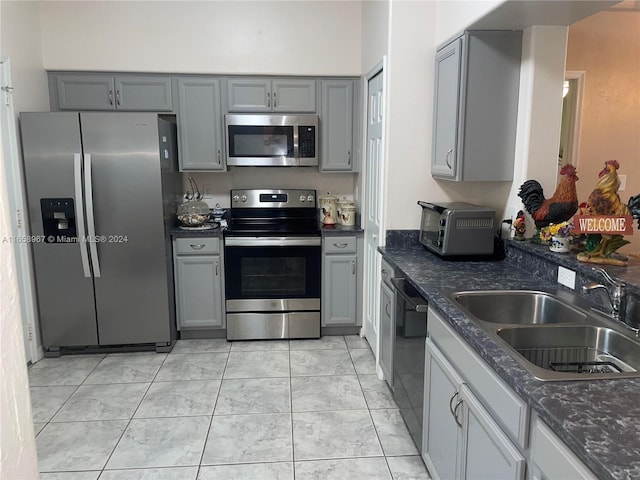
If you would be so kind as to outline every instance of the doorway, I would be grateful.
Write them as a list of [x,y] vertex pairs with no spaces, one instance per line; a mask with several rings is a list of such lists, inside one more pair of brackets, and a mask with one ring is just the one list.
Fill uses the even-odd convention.
[[[364,257],[365,261],[364,270],[364,335],[372,349],[374,355],[378,358],[379,330],[379,292],[381,256],[377,249],[380,245],[384,245],[383,212],[383,189],[384,185],[383,176],[385,161],[385,71],[384,60],[366,76],[367,83],[366,92],[366,149],[364,171],[364,222],[365,238]],[[378,375],[381,376],[381,369],[377,366]]]
[[27,212],[25,205],[25,191],[22,168],[19,156],[16,118],[13,105],[13,96],[14,86],[11,80],[10,59],[0,55],[0,116],[2,128],[2,141],[3,155],[5,159],[6,179],[12,230],[12,241],[20,294],[20,306],[22,315],[25,352],[27,363],[34,363],[42,357],[37,323],[36,308],[34,302],[34,286],[32,276],[32,264],[29,242],[19,240],[29,240]]

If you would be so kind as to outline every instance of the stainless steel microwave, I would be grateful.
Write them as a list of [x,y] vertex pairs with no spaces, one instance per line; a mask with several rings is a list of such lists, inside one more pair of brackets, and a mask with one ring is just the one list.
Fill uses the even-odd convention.
[[318,115],[254,114],[226,114],[225,119],[225,143],[227,155],[227,165],[232,166],[318,166]]
[[419,201],[418,203],[422,208],[422,214],[419,241],[424,246],[433,252],[442,256],[491,255],[494,251],[494,218],[496,213],[493,209],[461,202],[454,202],[432,203]]

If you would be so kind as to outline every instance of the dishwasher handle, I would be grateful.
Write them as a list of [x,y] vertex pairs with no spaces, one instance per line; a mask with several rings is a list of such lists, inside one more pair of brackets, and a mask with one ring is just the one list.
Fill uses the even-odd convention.
[[418,303],[410,297],[405,293],[404,288],[405,279],[400,277],[401,278],[392,278],[391,281],[395,288],[395,292],[403,298],[411,308],[417,312],[423,313],[428,311],[428,303]]

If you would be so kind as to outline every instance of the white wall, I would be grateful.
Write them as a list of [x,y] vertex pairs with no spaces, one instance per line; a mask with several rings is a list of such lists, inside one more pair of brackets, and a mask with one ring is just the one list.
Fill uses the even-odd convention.
[[486,16],[493,10],[502,4],[507,3],[507,0],[439,0],[434,3],[436,3],[435,44],[439,45],[450,39],[453,35],[460,33],[475,21]]
[[42,32],[44,63],[45,69],[213,73],[313,75],[360,75],[361,1],[236,1],[136,1],[118,2],[104,1],[68,2],[48,1],[42,3]]
[[39,3],[30,1],[15,1],[1,0],[0,5],[0,30],[1,34],[0,47],[0,54],[10,58],[11,62],[12,78],[15,89],[14,100],[14,109],[17,114],[22,111],[49,111],[49,103],[46,73],[43,68],[42,53],[42,40],[40,34]]
[[377,65],[388,52],[389,32],[390,0],[381,0],[379,1],[364,1],[362,7],[362,27],[361,56],[362,74],[367,74]]

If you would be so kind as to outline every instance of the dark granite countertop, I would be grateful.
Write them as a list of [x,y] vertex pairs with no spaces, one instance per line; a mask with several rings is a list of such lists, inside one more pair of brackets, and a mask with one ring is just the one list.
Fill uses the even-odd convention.
[[353,226],[347,226],[338,224],[330,226],[324,225],[321,224],[321,232],[322,236],[329,236],[333,235],[338,236],[345,236],[349,235],[360,234],[364,232],[364,230],[361,225],[357,224]]
[[[640,478],[640,379],[546,382],[537,379],[522,367],[498,344],[451,302],[442,291],[443,287],[458,289],[526,289],[547,288],[555,285],[505,261],[455,261],[443,260],[420,246],[383,247],[379,249],[385,258],[427,299],[429,303],[504,381],[511,386],[593,472],[598,478],[615,480]],[[558,263],[569,262],[569,268],[579,268],[567,257]]]
[[222,237],[222,235],[224,230],[217,226],[215,228],[206,230],[184,230],[177,226],[169,230],[169,234],[173,237]]

